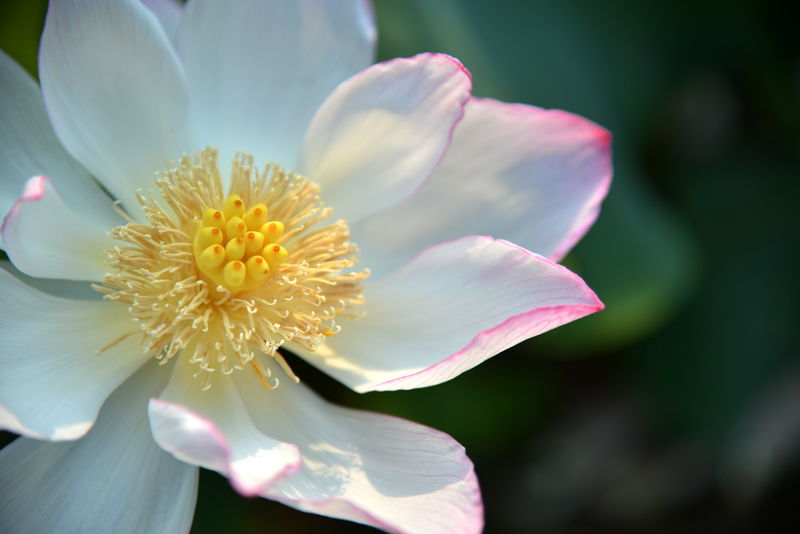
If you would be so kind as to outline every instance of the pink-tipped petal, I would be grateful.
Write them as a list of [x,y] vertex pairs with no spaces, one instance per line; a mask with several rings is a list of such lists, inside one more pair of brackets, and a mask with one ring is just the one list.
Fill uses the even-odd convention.
[[486,237],[471,236],[430,246],[392,275],[379,280],[365,289],[366,315],[351,322],[341,322],[342,330],[314,352],[291,347],[309,361],[357,391],[408,389],[433,385],[450,379],[521,341],[602,309],[603,305],[581,279],[562,266],[510,243]]
[[298,447],[272,439],[254,427],[231,380],[226,375],[218,379],[208,391],[201,391],[200,380],[192,377],[197,370],[196,365],[188,362],[190,355],[185,353],[180,356],[168,385],[159,398],[152,400],[149,407],[150,421],[153,436],[159,446],[180,460],[216,471],[228,477],[235,490],[246,496],[255,496],[277,481],[293,474],[300,466]]
[[[4,344],[0,357],[0,427],[26,436],[54,441],[78,439],[90,429],[108,395],[133,373],[147,358],[138,347],[133,337],[123,337],[138,332],[124,305],[101,301],[82,301],[57,298],[32,289],[0,269],[0,337]],[[96,352],[116,341],[120,341],[101,353]]]
[[586,232],[595,220],[611,180],[610,133],[603,128],[581,117],[559,110],[548,110],[520,104],[508,104],[489,99],[472,98],[467,104],[464,117],[455,130],[453,140],[442,162],[423,186],[401,204],[351,227],[354,241],[360,245],[362,264],[371,268],[373,280],[392,272],[425,246],[466,235],[488,235],[510,241],[558,262]]
[[147,423],[147,400],[164,386],[169,371],[153,362],[146,365],[112,395],[103,407],[95,427],[81,441],[66,443],[52,443],[20,438],[0,451],[0,522],[3,534],[62,533],[101,533],[174,534],[189,533],[197,494],[198,468],[178,461],[157,447],[153,441]]
[[62,190],[65,202],[74,210],[85,215],[86,220],[95,227],[105,231],[121,223],[119,216],[113,211],[111,201],[72,157],[63,148],[53,132],[46,113],[39,88],[34,79],[0,49],[0,220],[5,216],[22,193],[25,181],[35,175],[50,175]]
[[[401,533],[436,533],[467,534],[480,532],[483,525],[483,511],[480,492],[471,462],[460,445],[447,435],[432,429],[393,417],[338,407],[320,398],[304,385],[285,380],[274,391],[265,391],[253,373],[236,373],[234,378],[253,422],[259,429],[277,439],[298,445],[301,453],[303,467],[292,477],[268,487],[262,495],[304,511],[345,519],[374,526],[388,532]],[[260,356],[263,365],[271,364],[268,358]]]
[[104,262],[107,257],[105,250],[115,247],[114,241],[103,232],[92,227],[66,205],[54,188],[48,177],[39,176],[30,179],[26,184],[23,194],[7,215],[0,230],[9,257],[16,267],[29,276],[45,278],[100,282],[107,271]]
[[440,160],[449,144],[453,129],[463,114],[463,106],[470,96],[471,80],[469,74],[457,60],[442,54],[421,54],[411,58],[396,59],[375,65],[344,83],[326,100],[314,116],[304,140],[298,170],[321,186],[326,204],[333,207],[337,217],[347,219],[351,224],[372,213],[385,209],[411,194],[425,179]]
[[304,0],[288,1],[238,0],[234,2],[191,2],[187,4],[174,38],[192,90],[189,124],[195,147],[214,146],[220,150],[220,167],[225,169],[237,150],[251,152],[259,164],[273,161],[293,170],[299,147],[311,116],[337,85],[368,66],[373,61],[376,35],[374,18],[370,2],[363,0]]
[[138,0],[52,0],[49,5],[40,47],[39,68],[43,96],[53,128],[64,147],[120,201],[132,217],[143,218],[135,193],[137,189],[155,190],[154,175],[180,156],[182,150],[197,149],[186,145],[186,114],[189,95],[180,62],[166,34],[153,13]]

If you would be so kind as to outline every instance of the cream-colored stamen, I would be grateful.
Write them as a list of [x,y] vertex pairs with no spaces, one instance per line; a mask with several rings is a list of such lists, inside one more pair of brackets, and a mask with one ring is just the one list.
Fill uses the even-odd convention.
[[160,174],[156,182],[168,207],[159,205],[152,197],[138,196],[149,224],[133,222],[113,230],[110,235],[121,243],[109,252],[109,273],[95,289],[104,293],[106,299],[127,303],[133,320],[143,332],[141,347],[165,362],[183,350],[197,367],[204,388],[210,387],[212,373],[220,370],[222,375],[250,367],[269,390],[279,382],[254,356],[255,348],[272,357],[291,379],[298,380],[277,349],[288,340],[314,351],[324,338],[338,331],[337,316],[354,317],[363,301],[361,292],[368,270],[356,271],[357,249],[349,240],[349,231],[344,220],[326,224],[324,220],[333,213],[320,202],[318,186],[301,176],[289,173],[271,163],[260,172],[253,166],[251,155],[239,154],[233,163],[229,192],[225,196],[216,162],[216,150],[206,149],[192,157],[183,156],[178,167]]

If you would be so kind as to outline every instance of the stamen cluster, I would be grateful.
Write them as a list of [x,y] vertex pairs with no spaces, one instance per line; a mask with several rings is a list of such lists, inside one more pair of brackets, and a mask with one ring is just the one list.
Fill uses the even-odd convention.
[[[197,366],[204,390],[209,387],[215,370],[225,374],[250,366],[269,390],[277,385],[277,379],[270,385],[271,370],[254,359],[254,348],[274,358],[293,380],[298,380],[277,349],[289,341],[314,351],[324,338],[340,330],[334,319],[338,316],[356,316],[356,307],[363,303],[362,285],[369,272],[352,270],[357,264],[357,247],[349,241],[349,229],[343,219],[326,225],[320,224],[333,213],[320,202],[318,185],[270,163],[261,173],[252,165],[252,156],[239,153],[233,163],[229,191],[224,197],[214,149],[206,149],[192,157],[184,156],[177,167],[159,175],[156,181],[166,206],[161,207],[153,197],[138,196],[148,224],[131,221],[111,231],[111,236],[122,243],[109,252],[108,273],[97,290],[105,293],[104,298],[127,303],[133,320],[143,333],[141,347],[164,362],[184,351]],[[224,258],[216,263],[216,248],[223,248]]]

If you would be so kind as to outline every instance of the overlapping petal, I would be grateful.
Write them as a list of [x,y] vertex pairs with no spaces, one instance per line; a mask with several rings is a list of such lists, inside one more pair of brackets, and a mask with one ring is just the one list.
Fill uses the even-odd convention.
[[150,356],[141,352],[133,339],[125,339],[100,354],[95,353],[124,335],[137,332],[124,306],[100,301],[78,301],[60,298],[38,292],[19,281],[6,271],[0,270],[0,336],[4,343],[0,356],[0,427],[26,436],[57,441],[77,439],[85,434],[91,427],[105,399]]
[[471,94],[471,77],[459,61],[442,54],[421,54],[411,58],[401,58],[374,65],[343,84],[327,98],[313,118],[304,139],[300,161],[297,170],[321,185],[326,204],[335,208],[337,217],[346,218],[350,224],[396,203],[413,192],[425,179],[440,160],[449,144],[453,129],[463,114],[463,107]]
[[173,38],[177,29],[178,24],[182,14],[183,4],[178,0],[141,0],[144,5],[155,15],[168,37]]
[[190,124],[195,150],[211,144],[220,150],[220,160],[226,167],[236,150],[252,152],[259,162],[274,161],[292,169],[302,138],[312,114],[337,85],[365,68],[373,61],[375,41],[375,23],[370,3],[362,0],[301,0],[286,2],[240,0],[234,5],[227,2],[191,2],[186,6],[174,39],[192,90]]
[[472,236],[429,247],[392,275],[376,282],[365,290],[366,315],[352,322],[342,323],[342,330],[313,353],[297,347],[291,347],[311,362],[357,391],[408,389],[438,384],[452,378],[505,349],[533,336],[602,309],[603,305],[579,277],[551,261],[509,243],[485,237]]
[[410,533],[433,532],[467,534],[480,531],[483,523],[482,502],[472,465],[461,446],[448,436],[435,430],[393,417],[343,408],[330,404],[301,384],[285,382],[273,391],[266,391],[252,373],[238,373],[234,377],[253,423],[264,432],[279,440],[298,444],[302,457],[302,468],[297,474],[266,489],[263,495],[302,510],[372,525],[389,532]]
[[154,438],[159,445],[180,460],[214,470],[228,477],[233,487],[245,496],[254,496],[281,478],[292,475],[299,467],[299,453],[296,446],[278,441],[261,432],[251,422],[239,393],[229,377],[222,377],[207,391],[200,390],[200,380],[191,379],[196,367],[189,363],[190,351],[185,351],[178,361],[168,385],[157,401],[153,400],[149,407],[150,421]]
[[30,179],[26,184],[23,194],[7,215],[0,231],[9,257],[17,268],[30,276],[57,279],[91,281],[100,282],[108,270],[104,264],[106,257],[105,250],[114,247],[115,243],[107,234],[92,227],[70,209],[55,190],[48,177],[40,176]]
[[[35,175],[50,175],[57,185],[62,188],[65,202],[73,209],[83,213],[86,221],[97,228],[105,230],[119,224],[120,218],[112,209],[111,201],[64,149],[54,134],[46,113],[39,88],[33,78],[4,53],[0,50],[0,218],[4,217],[22,193],[25,181]],[[4,246],[0,239],[0,247]]]
[[160,534],[168,533],[187,533],[190,529],[197,493],[198,469],[173,458],[154,444],[146,418],[147,399],[159,393],[169,375],[152,360],[116,391],[103,407],[96,424],[86,437],[76,442],[52,443],[20,438],[0,451],[0,523],[4,534],[58,533],[68,532]]
[[55,296],[69,299],[88,300],[93,300],[97,301],[102,298],[102,294],[92,288],[91,283],[85,282],[31,277],[20,271],[8,260],[0,260],[0,268],[13,276],[27,285],[39,291]]
[[392,272],[425,246],[466,235],[489,235],[507,240],[556,261],[560,260],[585,233],[594,221],[611,181],[610,135],[605,129],[581,117],[559,110],[548,110],[520,104],[508,104],[489,99],[473,99],[466,105],[464,117],[455,130],[453,140],[444,159],[424,185],[404,202],[351,227],[354,239],[361,246],[361,261],[372,269],[372,280]]
[[154,172],[165,169],[168,161],[175,161],[182,151],[197,148],[187,146],[184,137],[188,95],[182,67],[166,34],[155,16],[138,0],[53,0],[49,6],[40,49],[40,75],[43,95],[52,125],[63,146],[118,199],[133,217],[142,217],[135,194],[137,189],[150,190],[154,188]]

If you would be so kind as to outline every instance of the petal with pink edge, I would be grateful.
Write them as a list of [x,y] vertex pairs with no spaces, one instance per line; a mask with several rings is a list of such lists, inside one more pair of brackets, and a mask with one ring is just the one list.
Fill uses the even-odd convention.
[[146,365],[111,396],[103,407],[95,427],[80,441],[65,443],[48,443],[21,437],[0,451],[0,523],[5,534],[56,533],[135,533],[140,534],[189,533],[197,495],[198,468],[178,461],[157,447],[153,441],[146,420],[147,398],[158,394],[165,383],[169,371],[153,362]]
[[94,182],[88,174],[63,148],[54,133],[46,113],[39,88],[34,79],[0,49],[0,219],[4,217],[22,193],[25,181],[35,175],[50,175],[63,190],[64,200],[72,209],[85,214],[87,222],[100,229],[106,230],[120,224],[121,218],[113,211],[111,200]]
[[216,471],[229,478],[231,485],[244,496],[255,496],[276,481],[291,475],[300,467],[298,447],[275,440],[259,431],[252,423],[237,391],[228,376],[215,376],[210,389],[202,392],[200,379],[192,379],[198,370],[197,366],[188,362],[190,355],[185,352],[176,363],[169,383],[159,398],[152,400],[149,407],[150,421],[153,436],[160,447],[182,461]]
[[190,131],[195,149],[210,145],[219,148],[221,168],[226,168],[237,150],[251,152],[259,165],[272,160],[292,170],[305,131],[312,115],[328,95],[342,82],[370,65],[373,61],[376,36],[374,16],[370,2],[363,0],[302,0],[283,2],[256,0],[238,0],[234,2],[191,2],[186,5],[175,36],[176,47],[183,63],[191,91]]
[[351,224],[372,213],[385,209],[411,194],[426,178],[440,160],[449,144],[453,129],[460,119],[471,91],[471,76],[455,58],[441,54],[421,54],[411,58],[401,58],[374,65],[343,84],[326,99],[311,121],[303,143],[300,162],[297,170],[321,186],[325,203],[334,208],[337,217],[346,219]]
[[26,184],[23,194],[7,215],[0,231],[9,257],[16,267],[29,276],[46,278],[100,282],[107,271],[104,262],[107,257],[105,250],[113,248],[116,244],[107,234],[92,227],[72,211],[63,201],[47,177],[39,176],[30,179]]
[[361,264],[371,267],[373,280],[392,272],[425,246],[466,235],[488,235],[510,241],[558,262],[586,232],[596,218],[611,181],[610,134],[603,128],[581,117],[559,110],[547,110],[521,104],[508,104],[489,99],[472,98],[467,104],[464,117],[455,130],[453,140],[442,162],[423,186],[404,202],[351,227],[354,241],[359,243]]
[[65,148],[120,201],[132,217],[144,219],[134,191],[141,188],[146,191],[155,189],[154,174],[179,158],[182,150],[186,150],[185,129],[188,94],[181,64],[166,34],[154,14],[138,0],[52,0],[49,5],[40,47],[39,68],[43,95],[53,128]]
[[[0,355],[0,427],[30,437],[55,441],[79,439],[91,428],[105,399],[144,362],[148,355],[142,354],[134,339],[125,336],[137,332],[124,305],[102,301],[81,301],[53,297],[30,288],[5,271],[0,269],[0,337],[5,342]],[[101,353],[96,352],[116,341],[120,341]]]
[[[256,427],[275,438],[299,446],[303,465],[298,473],[267,488],[262,495],[304,511],[364,523],[393,533],[424,533],[431,532],[465,534],[480,532],[483,524],[483,509],[479,489],[472,465],[461,446],[447,435],[432,429],[393,417],[338,407],[327,402],[303,385],[285,380],[273,391],[265,391],[253,373],[236,373],[234,377],[243,400]],[[262,355],[263,365],[268,366],[271,361]]]
[[562,266],[510,243],[479,236],[470,236],[429,247],[392,275],[379,280],[364,290],[366,316],[346,322],[341,321],[342,330],[313,352],[290,346],[311,363],[357,391],[409,389],[433,385],[449,380],[500,352],[526,339],[602,309],[603,305],[581,279]]

